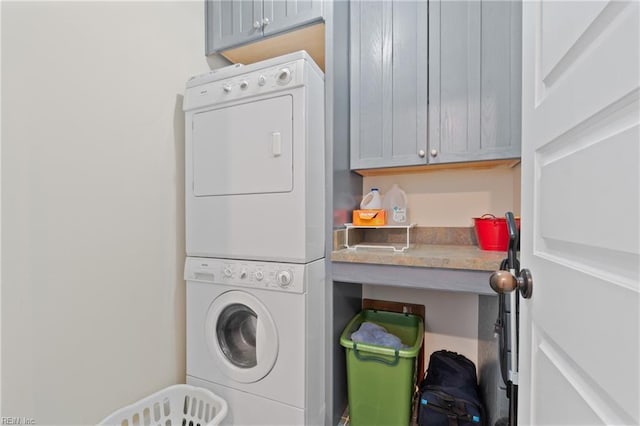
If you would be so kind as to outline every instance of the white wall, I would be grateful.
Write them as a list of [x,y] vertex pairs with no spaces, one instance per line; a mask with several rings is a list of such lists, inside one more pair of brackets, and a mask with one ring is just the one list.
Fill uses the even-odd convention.
[[[382,195],[396,182],[407,194],[410,222],[427,227],[473,227],[473,217],[478,217],[485,213],[491,213],[497,216],[509,211],[520,212],[520,166],[512,169],[502,168],[483,170],[466,170],[436,171],[418,174],[406,174],[378,177],[368,177],[363,179],[363,193],[367,192],[373,187],[379,188]],[[421,304],[425,304],[425,358],[427,363],[431,352],[441,349],[447,349],[462,353],[477,364],[478,308],[478,295],[454,293],[442,291],[421,290],[369,285],[363,287],[363,297],[377,299]]]
[[185,328],[183,268],[184,255],[183,176],[183,122],[180,97],[187,77],[210,69],[204,56],[203,1],[157,2],[2,2],[2,319],[2,416],[29,416],[41,424],[91,424],[117,408],[185,378]]

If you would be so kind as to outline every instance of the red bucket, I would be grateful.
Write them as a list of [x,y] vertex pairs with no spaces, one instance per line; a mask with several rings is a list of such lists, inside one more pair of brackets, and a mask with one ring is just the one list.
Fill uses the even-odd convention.
[[[508,248],[509,237],[508,230],[505,218],[497,218],[490,214],[486,214],[479,218],[474,218],[475,230],[479,246],[482,250],[493,251],[506,251]],[[520,229],[520,218],[515,218],[517,228]]]

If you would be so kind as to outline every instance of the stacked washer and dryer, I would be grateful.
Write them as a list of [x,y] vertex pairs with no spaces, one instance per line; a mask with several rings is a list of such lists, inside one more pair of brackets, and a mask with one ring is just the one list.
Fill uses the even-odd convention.
[[187,383],[209,389],[229,402],[229,412],[225,423],[240,425],[261,424],[323,424],[325,411],[325,295],[325,225],[324,77],[322,72],[304,51],[245,66],[232,66],[193,78],[188,82],[184,100],[186,136],[186,251],[185,279],[187,283]]

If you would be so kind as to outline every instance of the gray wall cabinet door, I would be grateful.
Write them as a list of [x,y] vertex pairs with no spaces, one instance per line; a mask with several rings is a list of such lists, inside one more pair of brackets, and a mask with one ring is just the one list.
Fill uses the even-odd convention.
[[308,24],[322,19],[323,15],[322,0],[264,0],[263,4],[264,24],[263,31],[265,36]]
[[521,1],[486,1],[465,2],[435,1],[430,2],[429,80],[429,163],[440,163],[511,158],[520,157],[521,39]]
[[355,1],[350,3],[350,48],[350,72],[351,168],[358,169],[426,164],[427,134],[428,68],[428,3],[424,1],[381,1],[375,2]]
[[224,49],[263,37],[262,27],[263,17],[263,7],[262,0],[206,0],[205,4],[206,12],[206,54],[208,55]]
[[274,34],[322,20],[323,16],[322,0],[206,0],[206,55],[211,54]]

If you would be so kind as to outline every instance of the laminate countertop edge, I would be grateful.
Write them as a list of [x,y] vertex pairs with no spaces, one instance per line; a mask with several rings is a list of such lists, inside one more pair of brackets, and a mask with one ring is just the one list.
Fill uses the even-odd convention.
[[331,255],[332,265],[332,278],[334,282],[355,283],[460,292],[488,295],[495,295],[489,285],[489,278],[492,272],[499,269],[501,260],[507,255],[503,252],[490,252],[480,250],[475,246],[420,245],[412,248],[403,253],[395,253],[391,250],[381,249],[342,249],[333,251]]

